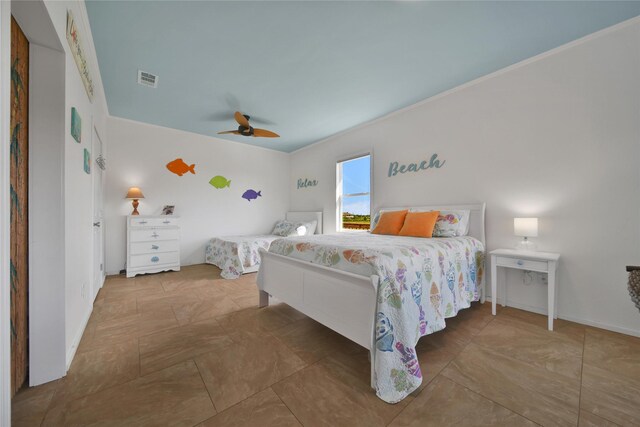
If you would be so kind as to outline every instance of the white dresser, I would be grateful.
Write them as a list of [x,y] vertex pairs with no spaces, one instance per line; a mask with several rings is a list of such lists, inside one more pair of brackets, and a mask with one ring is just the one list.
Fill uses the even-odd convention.
[[138,274],[153,273],[170,270],[180,271],[180,238],[179,217],[171,216],[127,216],[127,253],[126,276],[130,278]]

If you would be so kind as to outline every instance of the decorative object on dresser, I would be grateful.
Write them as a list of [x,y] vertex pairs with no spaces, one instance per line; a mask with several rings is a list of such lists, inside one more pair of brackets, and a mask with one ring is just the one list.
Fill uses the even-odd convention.
[[[496,316],[496,306],[498,297],[497,286],[498,279],[497,278],[498,267],[519,269],[521,270],[538,272],[547,274],[548,288],[548,330],[553,331],[553,319],[557,317],[557,299],[558,289],[556,279],[557,265],[561,254],[544,252],[526,252],[518,250],[506,249],[498,249],[490,252],[491,256],[491,286],[492,314]],[[507,286],[506,281],[503,281],[504,285],[502,300],[503,308],[507,303]]]
[[528,240],[529,237],[538,237],[538,218],[514,218],[514,233],[516,236],[523,237],[523,240],[517,245],[516,249],[523,251],[535,251],[536,247],[534,243]]
[[132,211],[131,215],[139,215],[137,208],[139,204],[139,199],[144,198],[144,196],[140,188],[136,187],[130,187],[125,198],[128,199],[132,199],[133,213]]
[[169,215],[173,215],[174,210],[175,206],[171,205],[165,205],[162,212],[162,215],[166,216]]
[[153,273],[169,270],[180,271],[180,238],[179,217],[171,216],[127,216],[127,257],[126,276],[130,278],[138,274]]
[[628,286],[628,290],[630,294],[632,300],[636,307],[640,310],[640,266],[627,266],[627,272],[629,273]]

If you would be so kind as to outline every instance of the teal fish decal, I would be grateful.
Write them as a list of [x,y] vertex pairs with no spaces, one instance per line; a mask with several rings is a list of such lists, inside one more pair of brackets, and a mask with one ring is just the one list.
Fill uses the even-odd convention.
[[218,175],[219,176],[214,176],[209,182],[212,186],[218,189],[222,189],[226,187],[230,187],[230,185],[231,181],[226,178],[222,176]]

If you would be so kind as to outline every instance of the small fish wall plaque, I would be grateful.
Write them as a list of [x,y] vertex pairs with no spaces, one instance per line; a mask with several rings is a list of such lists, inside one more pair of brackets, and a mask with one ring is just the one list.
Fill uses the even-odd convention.
[[438,154],[433,154],[429,160],[424,160],[419,163],[400,164],[397,162],[392,162],[389,164],[388,177],[392,177],[397,175],[398,173],[403,174],[409,172],[416,172],[433,168],[440,169],[447,161],[438,159]]
[[169,171],[179,176],[183,176],[185,173],[189,172],[192,174],[196,174],[195,169],[195,164],[188,165],[184,162],[182,158],[177,158],[166,165],[166,167]]
[[252,189],[248,189],[243,193],[242,198],[243,198],[250,202],[250,201],[262,196],[260,191],[256,191]]
[[230,187],[231,180],[229,180],[223,176],[217,175],[210,179],[209,184],[211,185],[217,189],[222,189],[226,187]]
[[314,187],[318,185],[318,181],[314,179],[315,180],[312,180],[305,178],[304,179],[300,178],[297,182],[297,189],[312,187]]
[[71,129],[70,131],[73,138],[75,139],[77,143],[81,143],[81,118],[76,108],[72,106],[71,113]]
[[85,147],[84,152],[84,169],[85,173],[90,174],[91,172],[90,166],[91,162],[90,153]]

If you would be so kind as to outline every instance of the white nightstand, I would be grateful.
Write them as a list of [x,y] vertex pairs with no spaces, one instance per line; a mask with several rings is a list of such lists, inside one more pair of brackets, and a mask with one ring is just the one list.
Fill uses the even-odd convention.
[[[553,319],[557,317],[557,291],[556,278],[557,264],[561,254],[542,252],[536,252],[522,251],[507,249],[498,249],[490,252],[491,256],[492,307],[492,313],[496,316],[497,288],[497,268],[500,267],[547,273],[548,277],[548,330],[553,331]],[[503,306],[506,306],[506,282],[504,286]]]

